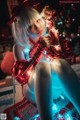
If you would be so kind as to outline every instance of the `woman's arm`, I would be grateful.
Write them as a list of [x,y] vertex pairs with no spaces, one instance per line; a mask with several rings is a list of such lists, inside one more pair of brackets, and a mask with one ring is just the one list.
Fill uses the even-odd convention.
[[24,47],[17,44],[16,43],[13,47],[13,51],[14,57],[16,61],[19,60],[23,60],[21,59],[25,60],[26,59],[25,56],[24,51]]

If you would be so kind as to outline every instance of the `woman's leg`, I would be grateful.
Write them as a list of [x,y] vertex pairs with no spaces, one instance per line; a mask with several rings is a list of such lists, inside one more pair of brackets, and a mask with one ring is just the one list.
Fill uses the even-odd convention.
[[52,86],[51,73],[51,69],[50,64],[42,62],[43,63],[39,63],[36,67],[36,72],[35,87],[36,99],[38,108],[41,118],[41,120],[52,120],[52,101],[53,103],[52,94]]
[[51,64],[51,68],[49,64],[45,63],[40,63],[36,68],[36,72],[35,87],[36,97],[38,109],[41,117],[41,120],[52,120],[52,95],[53,97],[52,92],[52,83],[54,86],[54,83],[52,79],[55,77],[53,77],[54,75],[54,71],[57,74],[59,79],[60,79],[60,83],[61,83],[65,92],[67,96],[73,104],[79,113],[80,113],[80,83],[76,74],[70,66],[67,61],[66,61],[62,59],[54,59],[54,60]]
[[53,68],[58,75],[60,79],[60,81],[63,87],[64,91],[65,92],[67,96],[73,104],[79,113],[80,115],[80,83],[78,78],[76,74],[67,62],[68,61],[66,61],[62,59],[55,59],[52,64],[52,70]]
[[36,104],[35,94],[34,90],[34,86],[35,74],[35,70],[33,70],[30,75],[30,77],[28,83],[23,86],[23,92],[24,96],[28,99],[27,100],[31,101],[31,102]]

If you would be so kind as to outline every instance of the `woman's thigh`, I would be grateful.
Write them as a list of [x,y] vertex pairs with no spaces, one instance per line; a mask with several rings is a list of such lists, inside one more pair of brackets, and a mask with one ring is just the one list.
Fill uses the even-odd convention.
[[[48,83],[48,85],[50,85],[49,87],[52,87],[52,95],[53,97],[52,97],[53,99],[58,99],[63,92],[63,88],[60,82],[60,79],[57,72],[55,72],[55,69],[52,64],[54,64],[54,62],[53,63],[42,62],[37,65],[37,71],[40,70],[40,72],[37,72],[37,73],[41,73],[41,75],[39,77],[41,76],[40,81],[43,75],[43,78],[45,78],[46,80],[45,79],[43,84],[44,84],[44,87],[47,85],[47,83]],[[50,81],[48,80],[49,78],[51,79]],[[51,84],[50,84],[50,81],[52,81]],[[37,74],[38,77],[38,74]],[[51,76],[49,77],[49,76]],[[44,89],[46,89],[44,88]],[[46,75],[46,76],[45,76]],[[49,83],[48,82],[49,82]]]
[[[54,66],[52,64],[55,64],[53,63],[55,62],[51,63],[51,72],[52,85],[52,89],[53,93],[52,91],[53,95],[53,99],[58,99],[63,92],[63,88],[61,82],[60,83],[60,78],[58,74],[55,70]],[[57,67],[57,66],[56,65],[56,67]]]
[[[58,99],[63,92],[63,90],[62,86],[60,82],[60,79],[57,72],[55,72],[55,70],[52,64],[54,64],[54,62],[49,64],[47,63],[46,63],[42,62],[44,63],[40,63],[36,66],[40,68],[40,66],[42,70],[43,69],[45,70],[42,72],[47,71],[51,71],[50,77],[52,81],[52,94],[53,98],[52,96],[53,99]],[[37,71],[33,71],[31,76],[29,80],[30,82],[24,86],[24,94],[26,98],[33,102],[36,102],[35,94],[34,89],[34,81],[36,78],[36,73],[35,72]],[[50,68],[50,70],[47,69]],[[45,75],[43,73],[41,74]],[[37,75],[38,77],[38,74]]]

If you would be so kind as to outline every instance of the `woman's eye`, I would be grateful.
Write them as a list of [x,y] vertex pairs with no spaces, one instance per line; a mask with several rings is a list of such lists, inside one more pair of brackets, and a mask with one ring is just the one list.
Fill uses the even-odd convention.
[[40,22],[41,20],[42,19],[38,19],[37,22]]

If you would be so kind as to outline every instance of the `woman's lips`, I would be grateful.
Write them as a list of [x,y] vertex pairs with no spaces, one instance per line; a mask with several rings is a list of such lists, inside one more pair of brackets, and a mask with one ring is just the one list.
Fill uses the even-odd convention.
[[38,33],[38,34],[42,34],[43,32],[41,29]]

